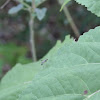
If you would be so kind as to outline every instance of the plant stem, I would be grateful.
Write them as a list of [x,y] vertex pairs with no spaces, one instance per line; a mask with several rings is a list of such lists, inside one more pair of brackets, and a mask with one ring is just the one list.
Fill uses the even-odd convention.
[[[78,39],[80,35],[80,33],[72,18],[70,13],[67,7],[65,5],[63,9],[63,10],[69,22],[71,27],[74,32],[76,38]],[[62,5],[62,3],[58,0],[60,5]]]
[[10,1],[11,0],[7,0],[0,8],[3,9]]
[[30,27],[30,38],[31,50],[33,62],[34,61],[38,60],[37,59],[36,53],[35,42],[35,35],[33,25],[34,27],[34,18],[32,14],[34,13],[35,6],[33,5],[35,5],[34,0],[33,0],[32,4],[32,8],[31,6],[32,10],[31,8],[29,15],[30,14],[29,29]]
[[80,35],[79,31],[74,22],[70,14],[70,12],[69,12],[67,7],[64,7],[63,9],[66,16],[72,28],[77,39],[78,39]]
[[30,5],[29,5],[22,0],[17,1],[22,4],[27,8],[31,9]]

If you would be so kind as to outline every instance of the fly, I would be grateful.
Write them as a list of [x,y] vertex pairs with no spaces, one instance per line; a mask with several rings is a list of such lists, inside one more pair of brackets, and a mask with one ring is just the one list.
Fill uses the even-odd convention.
[[48,61],[48,59],[43,60],[41,61],[41,65],[42,65]]

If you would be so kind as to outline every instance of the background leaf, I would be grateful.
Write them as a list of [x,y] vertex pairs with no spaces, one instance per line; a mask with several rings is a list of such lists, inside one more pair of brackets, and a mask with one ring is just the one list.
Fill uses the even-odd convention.
[[40,8],[42,9],[36,8],[35,11],[37,17],[40,21],[45,17],[47,9],[45,8]]
[[20,11],[23,7],[23,6],[24,5],[20,4],[16,6],[11,8],[8,12],[10,14],[14,14]]

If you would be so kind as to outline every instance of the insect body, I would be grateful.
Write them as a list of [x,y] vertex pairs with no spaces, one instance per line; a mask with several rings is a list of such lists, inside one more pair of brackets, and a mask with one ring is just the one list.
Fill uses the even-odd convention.
[[41,64],[42,65],[49,60],[47,59],[46,59],[42,61]]

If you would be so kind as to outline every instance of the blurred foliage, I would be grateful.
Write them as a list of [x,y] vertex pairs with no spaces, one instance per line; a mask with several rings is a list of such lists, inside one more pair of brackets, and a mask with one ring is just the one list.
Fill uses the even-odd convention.
[[25,54],[27,50],[25,47],[19,47],[14,44],[9,44],[3,45],[5,44],[0,44],[0,56],[3,60],[4,58],[4,62],[5,60],[8,64],[8,61],[12,66],[16,64],[17,60],[19,57],[20,56]]
[[28,56],[24,55],[27,53],[28,49],[24,46],[18,46],[12,43],[7,43],[9,44],[0,44],[0,70],[1,72],[0,73],[4,72],[4,73],[8,71],[6,70],[8,70],[17,63],[20,62],[18,63],[25,64],[31,62],[32,62],[32,60],[26,57]]

